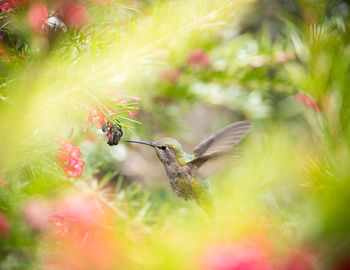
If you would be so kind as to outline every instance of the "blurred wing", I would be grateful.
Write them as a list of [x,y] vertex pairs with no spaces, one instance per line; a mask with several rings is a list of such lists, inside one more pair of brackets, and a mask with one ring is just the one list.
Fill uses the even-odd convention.
[[238,144],[246,135],[252,127],[252,121],[239,121],[228,126],[222,129],[202,142],[194,149],[192,153],[195,158],[202,156],[209,156],[218,154],[232,149],[234,145]]
[[239,121],[228,126],[222,129],[202,142],[193,150],[192,154],[194,158],[190,163],[193,167],[198,168],[202,166],[206,162],[209,160],[216,159],[224,156],[231,152],[234,146],[240,142],[246,135],[252,127],[252,121]]
[[234,150],[225,152],[220,155],[218,155],[207,157],[208,156],[203,157],[203,156],[195,159],[188,163],[193,168],[193,174],[198,180],[207,179],[213,175],[221,171],[223,167],[227,166],[231,166],[236,163],[239,158],[241,157],[241,153],[234,149]]

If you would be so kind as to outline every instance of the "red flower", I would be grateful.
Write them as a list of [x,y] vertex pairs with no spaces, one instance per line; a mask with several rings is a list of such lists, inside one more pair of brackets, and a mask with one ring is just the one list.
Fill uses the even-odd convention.
[[289,255],[289,256],[285,262],[284,270],[310,270],[315,269],[313,265],[314,265],[315,256],[312,253],[305,250],[301,250],[303,251],[297,251]]
[[202,50],[194,50],[190,52],[187,60],[189,64],[193,66],[207,68],[210,66],[211,62],[210,58],[208,54]]
[[28,17],[30,27],[35,31],[39,31],[38,32],[42,30],[45,23],[48,17],[48,11],[47,7],[43,4],[39,3],[35,3],[29,10]]
[[222,244],[213,246],[208,249],[204,254],[200,262],[200,269],[205,270],[267,270],[272,269],[270,263],[266,260],[264,251],[261,246],[257,243],[251,242],[246,243],[242,243]]
[[74,26],[78,27],[81,26],[86,23],[88,19],[88,15],[86,7],[82,4],[78,3],[71,3],[68,1],[62,6],[63,16],[68,24]]
[[84,130],[82,131],[86,132],[87,128],[88,125],[91,124],[97,124],[97,125],[100,130],[106,121],[107,121],[107,117],[106,116],[102,111],[94,109],[91,109],[86,111],[87,116],[87,120],[85,122]]
[[53,226],[53,233],[57,236],[62,239],[67,236],[72,237],[79,237],[83,235],[92,228],[96,226],[96,219],[101,213],[98,212],[102,209],[98,209],[96,202],[97,198],[95,196],[83,195],[74,194],[57,201],[53,203],[54,214],[50,215],[50,221]]
[[16,6],[19,6],[24,4],[29,1],[27,0],[4,0],[6,1],[2,1],[2,3],[0,5],[0,12],[5,11],[8,13],[10,13],[14,10]]
[[82,236],[93,227],[96,226],[95,220],[99,214],[99,210],[96,204],[96,200],[95,196],[81,195],[76,194],[68,196],[62,200],[55,201],[53,207],[54,214],[50,214],[50,222],[51,222],[54,235],[55,235],[62,239],[69,237],[71,237],[66,240],[71,240],[73,238]]
[[49,204],[43,199],[39,199],[35,198],[37,199],[31,199],[25,203],[23,211],[24,217],[29,226],[33,229],[37,231],[41,231],[45,229],[49,221],[49,218],[51,209]]
[[5,1],[4,3],[0,4],[0,12],[5,11],[8,13],[12,13],[11,12],[14,8],[14,7],[11,2],[9,3],[8,3]]
[[77,178],[81,176],[85,163],[81,158],[80,160],[81,152],[81,151],[79,147],[75,147],[72,142],[68,141],[61,146],[58,151],[59,151],[57,155],[57,159],[64,171],[67,177],[70,177]]
[[4,214],[0,213],[0,236],[7,236],[9,232],[9,223],[7,218]]
[[312,108],[315,112],[319,112],[320,110],[318,106],[314,103],[310,97],[305,94],[301,93],[300,93],[295,96],[297,97],[295,97],[297,101],[302,103],[307,107]]
[[51,225],[52,223],[53,227],[53,231],[55,235],[62,239],[66,237],[69,231],[69,228],[68,219],[65,215],[61,214],[54,214],[50,216]]
[[[120,267],[122,249],[119,247],[118,240],[115,236],[115,230],[110,229],[116,227],[111,216],[111,212],[101,204],[98,197],[92,194],[70,194],[62,199],[55,201],[53,207],[55,214],[51,215],[51,230],[49,230],[47,235],[48,245],[50,252],[46,253],[46,258],[42,261],[44,262],[43,269],[73,269],[77,270],[94,269],[106,270],[113,269],[129,269],[126,267]],[[59,240],[59,245],[56,245],[57,241],[51,240]]]

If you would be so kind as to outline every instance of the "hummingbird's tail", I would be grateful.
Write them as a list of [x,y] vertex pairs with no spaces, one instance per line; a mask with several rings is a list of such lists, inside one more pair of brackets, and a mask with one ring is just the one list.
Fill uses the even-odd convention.
[[207,214],[210,218],[214,218],[215,216],[215,212],[214,201],[212,197],[213,196],[209,197],[211,198],[199,197],[195,199],[197,203]]
[[208,180],[204,180],[206,181],[195,182],[193,186],[194,196],[197,203],[208,215],[209,217],[214,218],[215,216],[215,208],[213,195],[211,191],[210,184]]

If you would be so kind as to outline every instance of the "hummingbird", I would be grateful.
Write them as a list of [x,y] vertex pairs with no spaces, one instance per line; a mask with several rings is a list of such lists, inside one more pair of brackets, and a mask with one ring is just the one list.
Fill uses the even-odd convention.
[[210,216],[214,216],[214,202],[209,180],[201,174],[201,169],[204,164],[223,156],[229,155],[232,151],[233,147],[243,139],[252,127],[252,121],[240,121],[231,124],[220,130],[200,143],[191,153],[186,153],[179,142],[171,138],[164,138],[154,142],[127,140],[128,143],[135,143],[147,145],[154,148],[158,157],[165,169],[172,190],[175,195],[186,200],[195,200],[200,207]]

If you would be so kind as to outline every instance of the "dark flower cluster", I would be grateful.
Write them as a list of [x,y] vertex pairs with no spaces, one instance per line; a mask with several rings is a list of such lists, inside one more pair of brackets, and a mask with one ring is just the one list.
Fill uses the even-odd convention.
[[123,132],[121,126],[118,124],[107,121],[108,122],[105,122],[102,128],[103,133],[104,132],[107,132],[107,135],[108,139],[107,144],[111,146],[116,145],[118,145],[119,142],[121,137],[123,136]]

